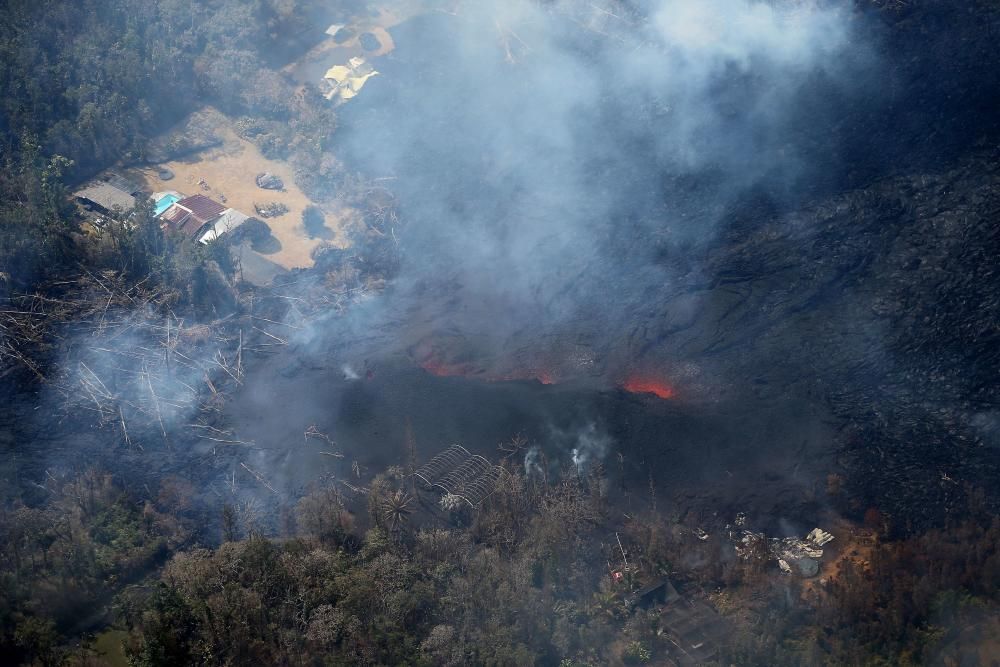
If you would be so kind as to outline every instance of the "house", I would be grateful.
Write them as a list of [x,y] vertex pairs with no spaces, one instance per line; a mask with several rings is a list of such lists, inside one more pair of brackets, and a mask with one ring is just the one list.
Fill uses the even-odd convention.
[[200,243],[206,244],[235,229],[248,220],[249,216],[235,209],[229,208],[224,211],[223,214],[207,227],[197,238]]
[[132,210],[138,202],[135,194],[139,190],[133,190],[130,184],[123,180],[113,179],[93,181],[82,189],[74,193],[74,197],[86,208],[96,213],[104,215],[110,214],[116,209],[123,211]]
[[155,201],[168,204],[162,207],[158,202],[156,210],[160,211],[159,217],[164,227],[181,233],[201,243],[206,244],[237,228],[248,220],[249,216],[235,209],[227,207],[201,194],[185,197],[172,191],[164,193],[156,193],[161,197]]
[[196,194],[179,200],[170,205],[160,216],[166,227],[192,238],[199,238],[209,224],[215,222],[227,210],[225,206],[201,194]]

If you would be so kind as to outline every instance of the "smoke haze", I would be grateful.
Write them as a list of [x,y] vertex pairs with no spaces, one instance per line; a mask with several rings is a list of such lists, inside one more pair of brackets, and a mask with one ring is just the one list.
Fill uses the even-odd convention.
[[[734,0],[657,2],[631,15],[606,15],[577,3],[540,4],[523,1],[464,4],[456,16],[422,16],[398,28],[396,59],[379,65],[384,74],[342,111],[341,149],[350,163],[372,177],[390,177],[407,225],[399,234],[405,264],[387,308],[392,314],[474,342],[477,353],[502,346],[526,330],[538,346],[544,335],[570,330],[590,348],[619,336],[628,312],[680,274],[698,273],[698,245],[713,239],[740,199],[762,190],[773,201],[795,201],[798,184],[816,174],[818,150],[827,170],[836,158],[820,136],[801,133],[804,125],[823,127],[815,98],[856,92],[866,52],[855,40],[851,16],[841,3],[769,3]],[[451,299],[444,320],[422,296],[429,287]],[[702,305],[693,300],[686,308],[696,312]]]

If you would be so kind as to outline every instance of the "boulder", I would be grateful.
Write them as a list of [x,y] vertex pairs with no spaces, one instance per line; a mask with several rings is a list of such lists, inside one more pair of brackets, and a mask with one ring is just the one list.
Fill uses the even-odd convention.
[[265,172],[257,175],[256,178],[256,183],[261,189],[278,190],[284,190],[283,182],[278,176]]

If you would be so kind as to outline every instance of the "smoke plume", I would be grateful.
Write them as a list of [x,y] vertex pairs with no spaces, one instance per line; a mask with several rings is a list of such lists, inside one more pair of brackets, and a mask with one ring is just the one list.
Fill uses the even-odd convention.
[[404,263],[391,298],[369,307],[387,312],[365,322],[404,318],[404,339],[444,332],[474,342],[477,355],[500,355],[515,339],[544,348],[547,335],[564,336],[605,354],[628,334],[625,325],[645,317],[647,304],[681,275],[698,275],[699,246],[716,237],[726,217],[750,193],[763,190],[772,201],[794,201],[798,185],[816,173],[818,151],[826,169],[836,158],[809,127],[823,127],[818,97],[848,94],[856,84],[865,49],[855,41],[850,12],[842,3],[759,2],[746,0],[664,0],[628,10],[624,4],[514,2],[466,3],[455,16],[437,14],[416,18],[397,29],[397,52],[360,96],[342,109],[341,152],[370,177],[391,177],[407,225],[398,232]]

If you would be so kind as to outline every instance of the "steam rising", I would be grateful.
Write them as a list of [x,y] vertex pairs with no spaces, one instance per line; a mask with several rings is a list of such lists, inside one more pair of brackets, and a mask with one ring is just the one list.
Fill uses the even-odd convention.
[[612,442],[609,436],[598,430],[596,424],[590,422],[576,435],[576,445],[571,451],[572,461],[578,471],[582,471],[593,461],[600,461],[604,459]]

